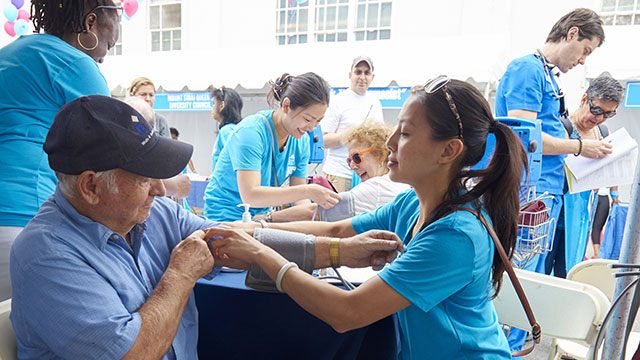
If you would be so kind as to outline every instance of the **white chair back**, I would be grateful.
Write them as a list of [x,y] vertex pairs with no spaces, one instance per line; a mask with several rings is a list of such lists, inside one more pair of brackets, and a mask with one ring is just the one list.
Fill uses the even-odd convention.
[[[537,273],[515,269],[536,318],[544,335],[556,338],[562,338],[582,341],[590,345],[594,343],[599,328],[610,304],[606,296],[598,289],[590,285]],[[523,329],[530,329],[530,324],[514,289],[508,277],[505,272],[502,288],[498,296],[493,300],[498,316],[499,321]]]
[[13,360],[17,359],[16,339],[9,316],[11,311],[11,298],[0,303],[0,360]]
[[567,275],[567,279],[570,280],[592,285],[601,290],[606,295],[610,302],[612,301],[616,282],[616,278],[612,275],[618,270],[609,268],[609,264],[617,264],[618,260],[600,259],[590,259],[577,264],[571,269]]

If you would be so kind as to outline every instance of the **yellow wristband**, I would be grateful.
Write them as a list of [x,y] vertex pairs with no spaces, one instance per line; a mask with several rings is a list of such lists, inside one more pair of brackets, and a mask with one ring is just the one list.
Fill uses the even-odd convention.
[[340,266],[340,262],[339,247],[340,239],[331,239],[330,244],[330,254],[329,252],[330,258],[330,262],[332,267],[337,268]]

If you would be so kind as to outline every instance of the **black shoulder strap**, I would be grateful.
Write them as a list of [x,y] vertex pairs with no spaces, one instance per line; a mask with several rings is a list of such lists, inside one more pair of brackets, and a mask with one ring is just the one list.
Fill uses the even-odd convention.
[[571,135],[573,132],[573,125],[568,117],[563,116],[559,116],[561,117],[559,118],[565,129],[567,133],[567,136],[571,136]]
[[600,132],[603,138],[606,138],[609,134],[609,130],[607,126],[603,124],[599,124],[601,125],[598,125]]

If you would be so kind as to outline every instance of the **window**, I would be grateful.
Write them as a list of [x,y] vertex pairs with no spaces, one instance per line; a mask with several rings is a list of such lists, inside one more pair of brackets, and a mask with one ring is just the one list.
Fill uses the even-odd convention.
[[357,7],[355,31],[355,38],[357,41],[370,40],[385,40],[390,39],[391,31],[390,27],[391,21],[391,1],[369,0],[358,0]]
[[166,0],[151,0],[149,7],[149,24],[151,32],[151,50],[155,52],[158,51],[166,51],[181,50],[181,2]]
[[391,36],[391,18],[392,0],[276,0],[276,43],[280,45],[303,44],[309,42],[342,42],[356,40],[388,40]]
[[120,21],[119,26],[119,37],[115,45],[108,51],[107,55],[122,55],[122,37],[123,39],[122,26]]
[[347,41],[348,27],[348,16],[349,0],[317,0],[315,12],[315,36],[316,42],[326,42]]
[[308,22],[309,2],[314,0],[277,0],[276,38],[279,45],[286,45],[307,43],[308,37]]
[[640,0],[602,0],[600,15],[605,25],[623,26],[626,25],[640,25]]

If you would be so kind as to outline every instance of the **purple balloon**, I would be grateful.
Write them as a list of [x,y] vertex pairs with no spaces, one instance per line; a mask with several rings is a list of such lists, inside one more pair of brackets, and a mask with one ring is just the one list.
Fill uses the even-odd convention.
[[22,8],[22,7],[24,4],[24,0],[11,0],[11,3],[18,9]]

